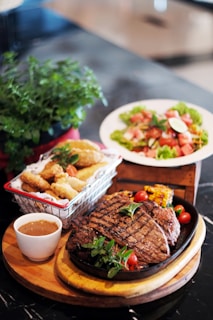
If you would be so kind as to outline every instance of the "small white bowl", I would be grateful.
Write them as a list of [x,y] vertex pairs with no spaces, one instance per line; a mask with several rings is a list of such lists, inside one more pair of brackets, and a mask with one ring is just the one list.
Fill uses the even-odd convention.
[[[13,226],[15,232],[18,245],[23,255],[24,255],[28,258],[33,261],[44,261],[54,254],[58,244],[61,236],[62,226],[62,221],[56,216],[52,215],[48,213],[28,213],[30,214],[25,214],[16,219]],[[57,223],[58,229],[50,234],[42,235],[30,235],[20,232],[19,229],[21,226],[33,221],[43,220]]]

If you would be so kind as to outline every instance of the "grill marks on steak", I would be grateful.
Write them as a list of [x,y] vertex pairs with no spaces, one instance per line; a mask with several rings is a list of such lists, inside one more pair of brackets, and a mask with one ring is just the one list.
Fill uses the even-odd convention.
[[174,246],[180,234],[180,224],[173,209],[171,207],[163,208],[156,204],[155,202],[151,201],[145,201],[144,204],[150,214],[157,223],[161,226],[164,231],[169,245]]
[[111,201],[107,201],[98,206],[90,215],[89,222],[89,227],[110,239],[114,239],[116,243],[122,247],[126,245],[130,248],[134,250],[141,265],[144,265],[152,263],[158,263],[164,260],[170,256],[170,249],[164,232],[160,226],[151,218],[149,213],[147,213],[147,209],[142,205],[135,213],[133,219],[130,217],[119,213],[120,208],[128,205],[131,201],[128,199],[120,201],[120,195],[116,195]]
[[132,202],[131,197],[132,193],[124,192],[118,192],[111,195],[107,195],[101,198],[93,210],[87,215],[76,217],[72,222],[70,235],[65,247],[70,253],[74,253],[78,257],[88,261],[90,259],[88,250],[83,250],[81,246],[83,244],[92,242],[94,237],[105,236],[107,241],[113,238],[120,247],[126,246],[134,250],[138,258],[140,266],[146,266],[150,264],[162,262],[170,256],[170,249],[169,245],[174,245],[180,233],[180,225],[172,208],[163,208],[152,201],[144,201],[136,211],[132,218],[119,212],[122,207],[127,206]]

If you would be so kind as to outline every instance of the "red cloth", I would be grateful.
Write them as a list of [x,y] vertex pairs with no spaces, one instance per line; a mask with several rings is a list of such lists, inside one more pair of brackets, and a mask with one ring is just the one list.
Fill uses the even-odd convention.
[[[71,129],[66,132],[66,133],[55,139],[46,144],[40,145],[34,148],[33,151],[34,151],[33,155],[26,159],[26,164],[29,164],[38,161],[40,155],[46,152],[55,146],[58,142],[68,139],[80,139],[80,134],[78,129],[72,129],[71,127]],[[8,157],[7,155],[1,152],[1,149],[0,152],[0,167],[1,169],[5,169],[7,167]]]

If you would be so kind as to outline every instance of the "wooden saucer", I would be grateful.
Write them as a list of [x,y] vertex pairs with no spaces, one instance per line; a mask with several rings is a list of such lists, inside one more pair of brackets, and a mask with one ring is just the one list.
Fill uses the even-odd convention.
[[206,231],[205,224],[201,216],[199,216],[198,225],[194,236],[190,244],[184,252],[170,265],[164,270],[148,278],[138,281],[125,282],[125,283],[100,280],[90,276],[82,272],[72,265],[66,254],[65,246],[69,233],[62,235],[58,248],[54,256],[47,261],[42,263],[38,263],[30,261],[22,255],[17,245],[12,223],[7,229],[4,235],[2,243],[2,249],[5,266],[13,277],[24,286],[36,293],[54,300],[65,303],[90,307],[117,307],[140,304],[152,301],[158,299],[174,292],[186,284],[193,276],[197,271],[200,261],[200,257],[201,247],[204,240]]

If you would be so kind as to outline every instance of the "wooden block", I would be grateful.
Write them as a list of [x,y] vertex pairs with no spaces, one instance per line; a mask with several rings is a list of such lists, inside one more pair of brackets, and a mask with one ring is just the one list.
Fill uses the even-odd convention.
[[176,167],[152,167],[131,163],[127,161],[123,160],[121,164],[117,168],[117,176],[114,178],[112,186],[109,188],[108,193],[110,193],[125,189],[133,191],[137,191],[147,184],[152,185],[156,183],[164,184],[170,187],[174,190],[174,194],[180,197],[193,204],[195,203],[198,183],[200,178],[201,162],[194,164]]

